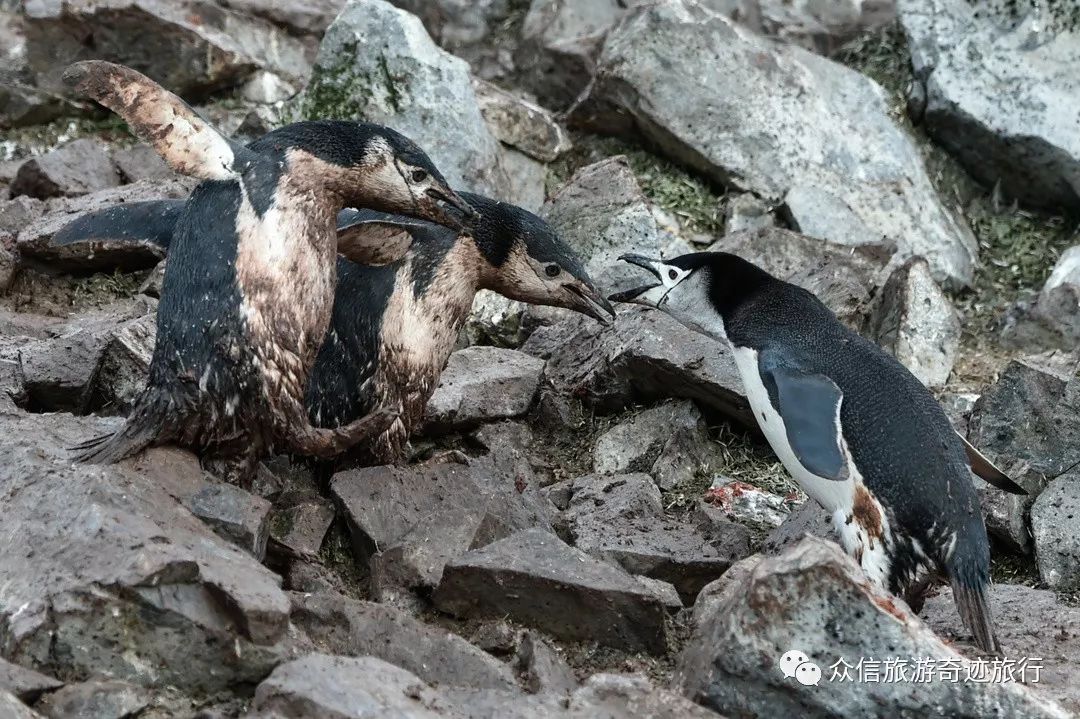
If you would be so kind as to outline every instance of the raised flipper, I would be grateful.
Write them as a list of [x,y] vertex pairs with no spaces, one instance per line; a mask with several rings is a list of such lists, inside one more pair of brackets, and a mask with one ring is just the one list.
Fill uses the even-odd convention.
[[75,63],[64,70],[63,81],[80,95],[94,99],[123,118],[138,137],[151,145],[172,169],[182,174],[206,180],[221,180],[236,179],[256,162],[258,154],[225,137],[199,116],[183,100],[135,70],[108,62],[95,60]]
[[1019,485],[998,468],[958,432],[957,433],[965,448],[970,466],[974,474],[993,486],[1006,492],[1019,495],[1028,495],[1027,491]]
[[843,481],[849,477],[846,455],[842,444],[840,424],[840,407],[843,395],[838,386],[825,375],[806,373],[784,366],[762,361],[759,365],[763,380],[773,402],[784,423],[788,441],[799,462],[814,475],[830,480]]

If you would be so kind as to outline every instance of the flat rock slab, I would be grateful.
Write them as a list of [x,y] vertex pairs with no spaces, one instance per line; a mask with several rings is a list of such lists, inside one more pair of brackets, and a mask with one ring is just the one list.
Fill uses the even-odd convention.
[[564,543],[555,536],[540,530],[526,530],[467,554],[447,566],[434,597],[436,607],[458,617],[506,617],[567,640],[594,640],[604,645],[635,651],[664,652],[666,644],[664,620],[666,611],[660,598],[624,571],[596,560]]
[[493,347],[477,346],[459,350],[451,355],[439,379],[439,383],[428,401],[425,412],[425,426],[428,433],[434,432],[467,429],[482,423],[521,416],[530,410],[537,393],[545,363],[534,356],[518,351]]
[[76,684],[70,684],[42,699],[37,705],[36,709],[51,719],[124,719],[128,717],[135,716],[149,705],[153,699],[151,692],[145,688],[119,681],[92,681]]
[[24,701],[32,702],[44,693],[55,690],[63,686],[64,683],[33,670],[8,662],[0,657],[0,692],[9,692]]
[[27,195],[43,199],[56,196],[76,196],[103,189],[118,186],[121,178],[112,161],[106,145],[95,139],[83,138],[69,142],[43,155],[26,160],[19,168],[10,190],[12,195]]
[[269,534],[270,502],[258,496],[230,484],[221,483],[208,485],[193,495],[185,504],[194,515],[206,523],[221,537],[250,553],[260,561],[264,560]]
[[74,465],[66,447],[116,428],[117,421],[56,415],[0,415],[0,453],[6,458],[0,470],[0,535],[20,537],[20,549],[0,553],[0,632],[3,656],[23,666],[66,676],[104,675],[145,686],[172,686],[193,691],[217,691],[238,681],[257,681],[279,660],[289,621],[289,600],[279,587],[280,579],[241,550],[219,538],[174,499],[165,487],[203,485],[203,474],[194,455],[175,452],[187,461],[159,461],[162,450],[152,450],[132,460],[113,466]]
[[338,655],[375,657],[412,672],[425,681],[435,685],[499,689],[515,689],[516,685],[513,673],[508,666],[462,638],[443,629],[425,623],[391,606],[355,600],[326,592],[307,595],[294,594],[292,620],[314,643],[320,651]]
[[[1021,684],[934,681],[877,682],[853,680],[831,679],[834,667],[857,667],[861,659],[901,658],[909,663],[920,657],[955,663],[963,677],[971,663],[947,645],[897,599],[870,584],[855,563],[837,545],[809,537],[777,557],[760,559],[747,571],[735,571],[720,581],[720,589],[713,591],[706,610],[696,614],[696,627],[679,660],[672,685],[685,696],[729,715],[827,717],[862,715],[872,706],[871,715],[885,717],[923,714],[929,705],[943,716],[979,718],[989,716],[1066,717],[1069,713]],[[780,659],[792,649],[802,651],[822,674],[817,678],[810,666],[788,679],[781,670]]]
[[42,715],[32,710],[22,702],[14,695],[4,690],[0,690],[0,715],[10,719],[41,719]]

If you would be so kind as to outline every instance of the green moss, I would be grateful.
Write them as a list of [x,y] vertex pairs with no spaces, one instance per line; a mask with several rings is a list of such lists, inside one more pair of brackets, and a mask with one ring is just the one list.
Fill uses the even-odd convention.
[[129,145],[137,140],[122,119],[115,115],[109,114],[101,117],[61,118],[46,124],[16,128],[5,131],[0,148],[0,160],[22,159],[29,156],[41,154],[73,140],[85,137],[96,137],[116,145]]

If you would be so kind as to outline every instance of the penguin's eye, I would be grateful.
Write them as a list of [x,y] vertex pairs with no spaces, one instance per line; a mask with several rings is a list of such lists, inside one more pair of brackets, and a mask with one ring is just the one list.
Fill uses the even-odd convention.
[[428,172],[424,170],[420,169],[414,169],[411,174],[411,178],[412,182],[419,184],[425,181],[428,177]]
[[673,280],[677,279],[678,275],[677,271],[673,269],[670,269],[668,273],[670,279]]
[[557,277],[560,273],[561,269],[558,265],[554,264],[550,264],[546,266],[545,271],[546,275],[551,278]]

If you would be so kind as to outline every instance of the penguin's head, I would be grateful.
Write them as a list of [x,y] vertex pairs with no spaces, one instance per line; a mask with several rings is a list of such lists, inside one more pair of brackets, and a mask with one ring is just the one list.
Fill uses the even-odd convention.
[[636,288],[616,293],[608,297],[611,301],[637,304],[660,309],[686,325],[708,334],[724,336],[724,320],[727,315],[773,278],[758,267],[732,254],[720,252],[699,252],[663,260],[632,254],[623,255],[619,259],[642,268],[652,274],[656,281]]
[[460,230],[475,216],[474,210],[453,190],[428,156],[417,144],[397,131],[382,125],[330,120],[295,123],[271,132],[250,146],[259,149],[269,143],[302,150],[305,154],[298,160],[294,156],[292,163],[305,171],[317,173],[324,182],[343,196],[345,206],[364,207],[384,212],[413,216]]
[[614,309],[599,291],[585,269],[580,259],[546,222],[534,214],[514,205],[467,193],[461,193],[478,214],[470,232],[481,252],[485,265],[480,274],[482,287],[499,293],[514,300],[575,310],[606,324],[614,317]]

